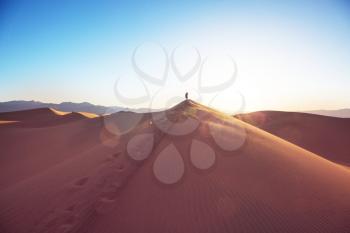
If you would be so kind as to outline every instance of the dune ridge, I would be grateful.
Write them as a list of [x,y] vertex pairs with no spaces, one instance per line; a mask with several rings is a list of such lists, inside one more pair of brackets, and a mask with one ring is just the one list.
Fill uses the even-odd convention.
[[95,118],[98,116],[93,114],[81,112],[64,112],[56,110],[52,108],[38,108],[40,109],[21,110],[23,111],[8,112],[0,113],[0,121],[10,121],[14,123],[20,127],[25,127],[32,128],[53,126],[61,124],[65,124],[71,122],[88,118]]
[[270,111],[262,111],[245,114],[237,115],[237,118],[262,129],[284,139],[315,153],[327,159],[343,165],[350,166],[350,156],[348,148],[348,143],[350,140],[350,119],[324,116],[305,113]]
[[[114,135],[105,128],[104,118],[95,118],[49,127],[34,129],[36,133],[42,133],[42,138],[48,138],[45,145],[58,144],[57,148],[38,147],[37,152],[42,151],[42,157],[54,150],[64,152],[65,156],[48,166],[52,158],[43,167],[27,177],[13,182],[0,190],[0,229],[7,233],[72,232],[82,233],[143,232],[322,232],[346,233],[350,231],[349,219],[350,215],[350,170],[251,125],[191,101],[185,101],[164,112],[153,114],[144,114],[136,126],[124,135]],[[191,149],[194,139],[203,143],[215,153],[215,163],[207,169],[199,169],[191,156]],[[194,131],[181,136],[177,135],[185,124],[167,124],[165,117],[176,123],[181,123],[190,118],[199,122]],[[169,156],[179,156],[176,163],[166,163],[161,167],[164,177],[157,176],[157,166],[166,149]],[[27,136],[23,141],[27,141],[35,135],[33,129],[8,129],[7,135],[13,133],[13,139],[26,130]],[[136,158],[128,148],[131,141],[139,143],[136,148]],[[149,135],[153,140],[134,140],[139,135]],[[17,148],[12,148],[12,156],[17,155],[19,160],[23,158]],[[141,161],[142,155],[153,141],[149,154]],[[179,179],[170,184],[161,182],[170,178],[174,180],[178,174]],[[58,132],[63,138],[50,137]],[[7,176],[11,170],[3,172],[1,176]],[[2,166],[12,162],[10,157]],[[199,157],[201,163],[206,158]],[[69,151],[74,147],[81,149]]]

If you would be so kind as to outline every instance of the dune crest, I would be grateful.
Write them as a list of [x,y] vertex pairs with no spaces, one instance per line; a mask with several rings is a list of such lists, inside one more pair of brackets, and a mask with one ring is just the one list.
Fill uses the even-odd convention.
[[[0,137],[22,137],[22,142],[46,138],[45,145],[58,145],[54,149],[44,146],[35,148],[42,158],[54,151],[60,151],[55,155],[61,158],[54,163],[50,162],[54,157],[45,162],[44,166],[0,189],[0,224],[6,233],[19,233],[70,232],[78,233],[151,232],[199,232],[304,232],[345,233],[350,231],[349,219],[350,215],[350,171],[313,153],[244,122],[191,101],[185,101],[164,112],[159,112],[155,119],[151,113],[143,114],[136,126],[131,128],[124,134],[114,134],[101,117],[33,130],[11,128]],[[4,147],[12,155],[0,163],[4,167],[8,164],[16,165],[22,159],[27,166],[39,166],[35,163],[30,164],[30,158],[25,158],[19,148]],[[180,125],[189,118],[199,123],[191,132],[182,131]],[[110,125],[112,119],[118,119],[117,126],[127,120],[122,112],[107,117]],[[103,143],[100,139],[113,140],[115,143]],[[6,170],[1,177],[8,176],[11,170]],[[155,123],[166,124],[169,128],[160,127]],[[170,132],[173,127],[177,128],[177,135]],[[51,136],[58,133],[60,138]],[[14,155],[18,161],[12,161]]]
[[253,113],[237,115],[236,117],[248,123],[253,125],[304,148],[317,154],[327,159],[337,163],[349,166],[350,165],[349,146],[348,146],[350,139],[350,119],[323,116],[305,113],[289,112],[267,111],[262,111],[260,112],[253,112]]
[[33,128],[40,128],[57,125],[64,124],[78,120],[82,120],[88,118],[96,118],[97,115],[85,113],[68,112],[64,112],[56,110],[52,108],[40,108],[38,109],[34,109],[11,112],[0,113],[0,121],[4,121],[17,122],[16,126],[22,127]]

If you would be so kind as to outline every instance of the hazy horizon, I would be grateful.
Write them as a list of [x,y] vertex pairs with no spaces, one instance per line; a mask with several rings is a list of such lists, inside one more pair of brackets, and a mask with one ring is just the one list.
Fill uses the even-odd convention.
[[[58,102],[46,102],[35,100],[10,100],[8,101],[0,101],[0,105],[2,103],[6,103],[20,101],[35,102],[45,104],[51,104],[58,105],[66,103],[78,104],[85,104],[83,103],[91,104],[95,106],[100,106],[108,108],[120,107],[122,109],[138,110],[143,109],[148,109],[146,108],[133,108],[129,106],[115,105],[104,105],[92,103],[87,101],[79,102],[68,101]],[[331,112],[335,112],[345,110],[350,110],[350,108],[339,108],[335,109],[306,109],[295,111],[296,112],[312,113],[324,115],[326,116],[328,115],[324,113],[322,114],[322,112],[326,112],[330,111]],[[260,109],[256,110],[252,110],[254,111],[246,110],[241,111],[243,112],[237,112],[233,114],[245,113],[248,113],[262,111],[284,111],[288,112],[289,110],[278,109]],[[181,101],[178,102],[173,104],[166,107],[160,108],[152,108],[154,109],[149,108],[150,111],[161,110],[165,110],[176,105],[181,103]],[[217,108],[214,106],[210,106],[215,109]],[[229,112],[227,112],[227,114],[232,114]],[[332,116],[338,116],[336,115],[329,115]],[[220,110],[222,109],[217,109]]]

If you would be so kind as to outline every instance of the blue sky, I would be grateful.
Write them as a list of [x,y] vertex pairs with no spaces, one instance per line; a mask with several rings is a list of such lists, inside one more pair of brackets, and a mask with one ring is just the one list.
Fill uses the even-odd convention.
[[[162,45],[169,53],[178,46],[186,48],[197,47],[202,57],[222,53],[229,54],[237,63],[238,75],[233,89],[224,90],[228,93],[220,104],[228,108],[232,107],[237,95],[233,94],[232,101],[227,101],[231,94],[238,91],[243,95],[246,103],[245,111],[265,109],[290,110],[333,109],[350,107],[350,4],[344,1],[171,1],[14,1],[1,1],[0,22],[0,101],[20,99],[53,102],[71,101],[76,102],[86,101],[97,104],[110,105],[126,105],[116,98],[114,85],[117,79],[122,77],[124,95],[138,96],[144,86],[138,84],[130,64],[131,56],[137,46],[142,45],[144,54],[138,62],[147,68],[153,66],[152,72],[157,73],[157,68],[162,66],[162,54],[159,49],[152,50],[154,43]],[[179,91],[196,89],[197,82],[187,82],[180,85],[174,84],[176,78],[171,74],[166,86],[161,86],[162,92],[179,87]],[[217,68],[213,67],[206,83],[214,83],[231,70],[222,68],[219,63]],[[179,62],[184,67],[192,62],[191,51],[180,56]],[[146,85],[154,97],[157,87]],[[212,97],[208,96],[203,101],[209,102]]]

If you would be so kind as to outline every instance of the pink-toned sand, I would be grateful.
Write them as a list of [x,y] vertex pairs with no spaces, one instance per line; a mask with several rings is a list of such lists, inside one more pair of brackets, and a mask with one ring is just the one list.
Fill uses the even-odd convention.
[[329,160],[349,166],[350,164],[350,152],[349,148],[350,138],[350,118],[338,118],[304,113],[290,112],[264,111],[246,114],[238,115],[237,118],[262,129],[319,155]]
[[[88,233],[147,233],[262,232],[350,233],[350,170],[260,129],[191,101],[186,101],[153,118],[150,113],[142,115],[124,112],[105,117],[87,118],[82,115],[73,114],[73,120],[50,109],[43,109],[0,114],[0,121],[18,121],[14,123],[0,124],[0,233],[61,233],[65,232]],[[195,130],[187,135],[175,136],[179,131],[188,129],[192,125],[180,124],[167,128],[165,116],[177,123],[185,122],[189,118],[199,122]],[[122,135],[114,135],[112,129],[121,129],[135,120],[141,120],[130,131]],[[146,134],[149,140],[138,140]]]

